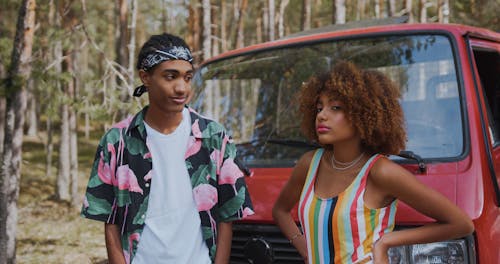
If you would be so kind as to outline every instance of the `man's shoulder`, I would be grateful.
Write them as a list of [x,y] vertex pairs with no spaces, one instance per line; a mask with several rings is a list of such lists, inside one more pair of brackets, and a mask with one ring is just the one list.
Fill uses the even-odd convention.
[[105,142],[112,143],[117,142],[119,138],[123,136],[123,135],[130,127],[136,118],[137,114],[135,115],[130,115],[126,118],[112,125],[104,134],[101,139],[101,143]]
[[211,118],[205,116],[197,112],[194,109],[190,108],[189,109],[191,116],[191,123],[198,126],[201,132],[205,133],[209,135],[213,135],[222,132],[226,133],[226,130],[224,126],[220,123]]

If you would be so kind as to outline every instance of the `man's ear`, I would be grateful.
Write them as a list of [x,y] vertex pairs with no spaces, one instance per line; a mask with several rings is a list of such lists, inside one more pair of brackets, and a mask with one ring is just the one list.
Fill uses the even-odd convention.
[[150,74],[147,72],[141,69],[140,71],[139,69],[139,76],[143,84],[147,87],[149,86],[150,82]]

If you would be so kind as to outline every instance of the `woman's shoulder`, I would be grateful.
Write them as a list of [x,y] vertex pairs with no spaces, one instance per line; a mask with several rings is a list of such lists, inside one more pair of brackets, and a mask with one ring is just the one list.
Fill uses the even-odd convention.
[[371,180],[378,184],[376,185],[394,184],[400,181],[404,181],[405,177],[415,177],[411,173],[400,165],[390,159],[384,155],[379,155],[379,156],[372,166],[370,170],[370,174]]
[[303,171],[307,171],[317,152],[322,152],[322,149],[314,149],[316,150],[311,150],[305,153],[300,157],[296,163],[295,168],[295,170]]

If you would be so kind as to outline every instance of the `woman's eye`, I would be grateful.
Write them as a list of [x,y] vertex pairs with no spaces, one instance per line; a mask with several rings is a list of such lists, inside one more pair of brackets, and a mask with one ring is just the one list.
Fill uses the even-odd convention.
[[331,110],[340,110],[343,109],[339,106],[331,106]]
[[319,113],[323,110],[322,109],[321,107],[317,107],[316,110],[317,113]]

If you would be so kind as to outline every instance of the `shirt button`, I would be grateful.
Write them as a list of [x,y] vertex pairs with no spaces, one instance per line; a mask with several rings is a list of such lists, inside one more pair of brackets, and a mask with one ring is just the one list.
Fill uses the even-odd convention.
[[145,218],[145,214],[144,213],[141,217],[141,218]]
[[145,187],[149,187],[150,185],[151,184],[147,183],[146,182]]

